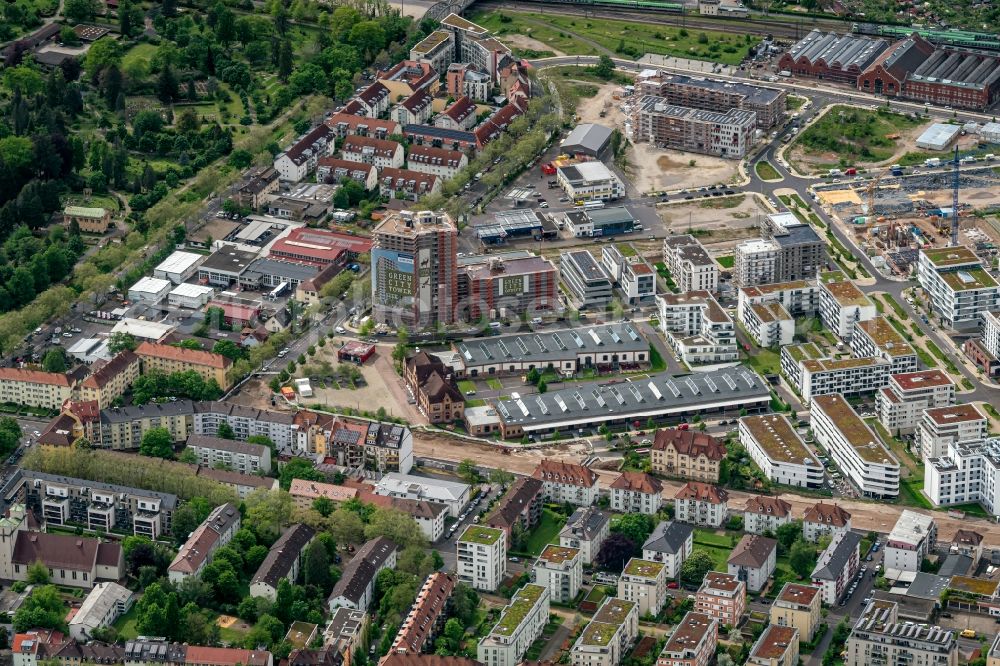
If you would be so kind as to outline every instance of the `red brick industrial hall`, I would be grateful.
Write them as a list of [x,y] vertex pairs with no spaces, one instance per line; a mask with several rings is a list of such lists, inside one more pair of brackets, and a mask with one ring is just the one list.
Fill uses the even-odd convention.
[[986,53],[934,45],[916,34],[892,44],[884,39],[855,35],[824,34],[814,29],[783,55],[779,62],[779,68],[797,75],[831,80],[856,85],[859,90],[889,97],[973,110],[985,110],[1000,98],[1000,57]]

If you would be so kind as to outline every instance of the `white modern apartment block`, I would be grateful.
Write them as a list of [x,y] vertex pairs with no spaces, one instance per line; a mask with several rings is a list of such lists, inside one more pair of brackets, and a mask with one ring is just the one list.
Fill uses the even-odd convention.
[[875,498],[893,498],[899,495],[899,463],[878,437],[858,415],[843,396],[839,394],[816,396],[811,402],[811,421],[816,440],[831,456],[849,480],[859,489],[863,496]]
[[938,369],[920,371],[890,375],[887,386],[876,392],[876,406],[880,422],[892,435],[913,433],[919,425],[925,409],[950,406],[955,403],[955,384],[944,372]]
[[503,530],[477,525],[470,525],[463,533],[456,543],[457,553],[457,572],[459,579],[475,589],[492,592],[498,588],[506,573],[507,553],[506,535]]
[[539,463],[533,473],[533,477],[543,482],[543,495],[548,501],[558,503],[568,503],[578,506],[591,506],[598,500],[599,482],[597,474],[593,470],[581,465],[554,460],[546,459]]
[[691,554],[693,549],[693,526],[677,521],[662,521],[655,528],[642,547],[642,559],[654,562],[662,562],[665,566],[665,572],[668,579],[674,579],[678,577],[683,563]]
[[581,552],[581,560],[583,564],[592,564],[605,540],[610,532],[610,519],[609,515],[591,506],[576,509],[559,534],[560,546],[578,548]]
[[866,358],[820,359],[807,359],[800,362],[800,382],[797,387],[803,399],[807,403],[818,396],[832,394],[854,395],[874,392],[885,386],[888,379],[890,364],[879,358],[870,357]]
[[793,343],[795,330],[795,317],[813,316],[819,309],[819,292],[816,282],[798,281],[742,287],[738,292],[737,318],[750,336],[760,347],[782,347]]
[[712,484],[690,481],[674,495],[675,519],[689,524],[718,527],[725,523],[728,517],[728,492],[723,488]]
[[950,445],[947,454],[942,457],[925,460],[924,493],[936,507],[977,502],[993,515],[1000,515],[1000,439],[993,438],[985,441]]
[[988,425],[986,418],[972,403],[927,409],[923,413],[918,433],[921,456],[924,460],[941,457],[947,454],[948,446],[981,441],[987,437]]
[[825,327],[835,333],[842,340],[848,343],[853,335],[855,323],[862,321],[866,321],[875,317],[878,313],[873,302],[861,291],[853,281],[845,280],[821,281],[820,288],[820,313],[822,321]]
[[664,262],[680,292],[699,291],[717,292],[720,272],[719,265],[707,252],[699,241],[690,234],[668,236],[664,239],[663,248]]
[[375,486],[375,494],[384,496],[421,501],[428,501],[446,505],[452,517],[457,518],[465,507],[469,504],[471,496],[471,488],[468,484],[435,478],[390,472],[384,475]]
[[761,534],[768,532],[775,534],[780,526],[792,521],[791,505],[780,498],[760,495],[752,497],[747,501],[744,512],[744,530],[749,533],[756,534]]
[[618,598],[608,597],[587,625],[572,647],[570,655],[572,666],[619,666],[638,636],[639,614],[636,603]]
[[919,572],[923,561],[933,549],[937,540],[937,524],[931,516],[906,509],[900,515],[886,541],[884,551],[883,566],[888,570]]
[[837,505],[820,502],[806,509],[803,518],[803,536],[806,541],[813,543],[818,542],[821,536],[828,534],[832,535],[837,533],[851,531],[851,514]]
[[862,537],[852,531],[835,532],[827,548],[820,554],[811,577],[813,586],[820,588],[823,602],[832,606],[837,604],[845,595],[860,566],[860,556],[859,547]]
[[478,644],[477,657],[479,662],[492,666],[516,666],[522,662],[524,655],[536,639],[540,636],[548,620],[550,603],[549,589],[543,585],[528,584],[518,590],[511,599],[511,603],[504,608],[496,625]]
[[928,295],[933,311],[940,316],[942,324],[947,327],[958,328],[978,325],[984,312],[996,311],[1000,306],[1000,288],[973,250],[964,246],[920,250],[916,275],[920,284]]
[[1000,359],[1000,312],[990,311],[982,312],[982,344],[986,351],[995,358]]
[[661,507],[663,486],[659,479],[649,474],[638,472],[625,471],[613,482],[610,488],[610,508],[623,513],[640,513],[650,515],[655,515]]
[[889,372],[893,374],[912,372],[918,369],[917,355],[914,349],[885,317],[877,316],[868,320],[856,322],[851,342],[852,355],[859,358],[870,357],[880,358],[889,363]]
[[708,291],[696,291],[679,294],[663,294],[656,297],[661,330],[679,358],[688,365],[712,365],[737,362],[739,357],[734,324],[729,315]]
[[733,284],[738,287],[746,287],[770,283],[776,281],[778,260],[781,253],[781,246],[772,239],[750,239],[739,244],[734,251]]
[[617,199],[625,196],[626,188],[620,178],[601,162],[597,161],[591,161],[557,168],[556,180],[566,193],[567,197],[574,200],[591,201],[597,200],[606,201]]
[[795,320],[780,303],[768,303],[766,304],[753,304],[746,307],[742,312],[741,322],[748,334],[758,346],[766,348],[780,347],[794,343],[795,327]]
[[665,565],[660,562],[648,561],[633,557],[627,564],[619,578],[618,587],[618,597],[637,603],[640,616],[648,614],[655,616],[660,612],[667,600],[667,578]]
[[547,588],[552,601],[567,604],[573,602],[579,592],[583,575],[582,571],[583,563],[579,548],[566,547],[549,544],[543,551],[536,560],[534,570],[536,583]]
[[959,659],[956,631],[938,626],[899,621],[898,606],[895,602],[874,599],[864,610],[861,617],[854,626],[846,644],[845,666],[880,666],[884,664],[911,664],[915,666],[957,666]]
[[636,305],[651,302],[656,294],[656,274],[651,265],[641,256],[634,254],[630,256],[626,256],[619,247],[613,244],[607,244],[602,247],[602,263],[605,271],[615,283],[620,291],[625,302],[630,305]]
[[269,446],[261,444],[254,444],[241,441],[201,435],[189,435],[187,442],[187,446],[197,457],[200,463],[209,467],[221,467],[244,474],[271,473],[271,450]]
[[824,467],[805,444],[786,416],[777,414],[747,416],[740,419],[738,429],[740,442],[747,450],[751,458],[761,469],[770,481],[783,485],[814,488],[823,487]]

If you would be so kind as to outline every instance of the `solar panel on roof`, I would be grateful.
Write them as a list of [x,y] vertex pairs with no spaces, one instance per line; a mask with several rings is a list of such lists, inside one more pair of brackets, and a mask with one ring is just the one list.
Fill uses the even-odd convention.
[[526,418],[529,414],[529,411],[526,406],[522,399],[518,398],[515,403]]
[[574,331],[570,331],[570,334],[576,344],[579,348],[583,348],[585,345],[581,337]]
[[549,414],[549,410],[547,406],[544,402],[541,396],[536,396],[536,402],[541,412],[546,415]]
[[540,336],[536,334],[534,337],[535,342],[537,343],[541,352],[545,352],[548,351],[546,346]]
[[530,355],[530,351],[528,349],[526,344],[522,338],[518,337],[516,340],[518,345],[522,351],[523,355]]
[[624,404],[624,398],[623,396],[617,387],[611,387],[610,391],[612,395],[617,401],[620,405]]
[[706,376],[705,381],[706,385],[710,388],[712,392],[718,392],[719,390],[717,386],[711,377]]
[[752,376],[745,372],[740,373],[747,384],[751,388],[755,386],[755,382]]
[[635,385],[631,383],[626,384],[632,393],[635,398],[638,402],[643,402],[644,399],[639,391]]
[[459,344],[459,349],[466,361],[472,361],[473,358],[471,353],[467,347],[463,344]]
[[737,386],[733,379],[728,374],[724,374],[723,377],[731,390],[737,390]]
[[690,388],[692,392],[696,395],[700,394],[700,390],[698,386],[694,382],[690,377],[685,380],[686,385]]
[[574,391],[573,396],[578,403],[581,409],[587,409],[586,404],[582,396],[578,391]]
[[610,329],[610,334],[614,342],[619,343],[623,342],[621,338],[618,334],[614,329]]
[[681,394],[679,390],[672,380],[668,379],[665,383],[666,387],[673,393],[674,397],[680,397]]
[[567,350],[567,346],[560,336],[556,333],[552,333],[552,337],[557,346],[563,351]]
[[589,332],[590,336],[597,345],[604,345],[600,337],[594,329],[590,329]]
[[502,354],[508,358],[512,356],[512,355],[506,345],[502,340],[499,340],[497,345]]

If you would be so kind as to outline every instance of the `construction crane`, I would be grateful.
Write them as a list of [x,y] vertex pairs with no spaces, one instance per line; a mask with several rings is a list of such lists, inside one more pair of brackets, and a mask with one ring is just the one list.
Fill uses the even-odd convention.
[[871,181],[865,191],[867,196],[867,200],[868,208],[867,212],[869,217],[869,222],[874,222],[876,218],[875,211],[875,195],[879,184],[882,178],[892,169],[888,168],[879,172]]
[[959,157],[959,149],[957,143],[954,150],[953,169],[953,197],[951,235],[951,247],[958,246],[959,222],[959,192],[960,180]]

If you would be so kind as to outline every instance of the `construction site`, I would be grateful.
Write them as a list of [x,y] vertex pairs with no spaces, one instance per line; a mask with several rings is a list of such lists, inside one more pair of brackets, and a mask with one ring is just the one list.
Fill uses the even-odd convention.
[[858,245],[863,248],[876,266],[901,275],[909,274],[920,249],[958,244],[970,246],[990,266],[995,266],[1000,242],[1000,173],[993,167],[958,162],[957,152],[954,160],[928,165],[951,168],[926,173],[916,169],[907,174],[897,164],[885,169],[869,180],[819,185],[814,188],[817,201],[854,233]]

